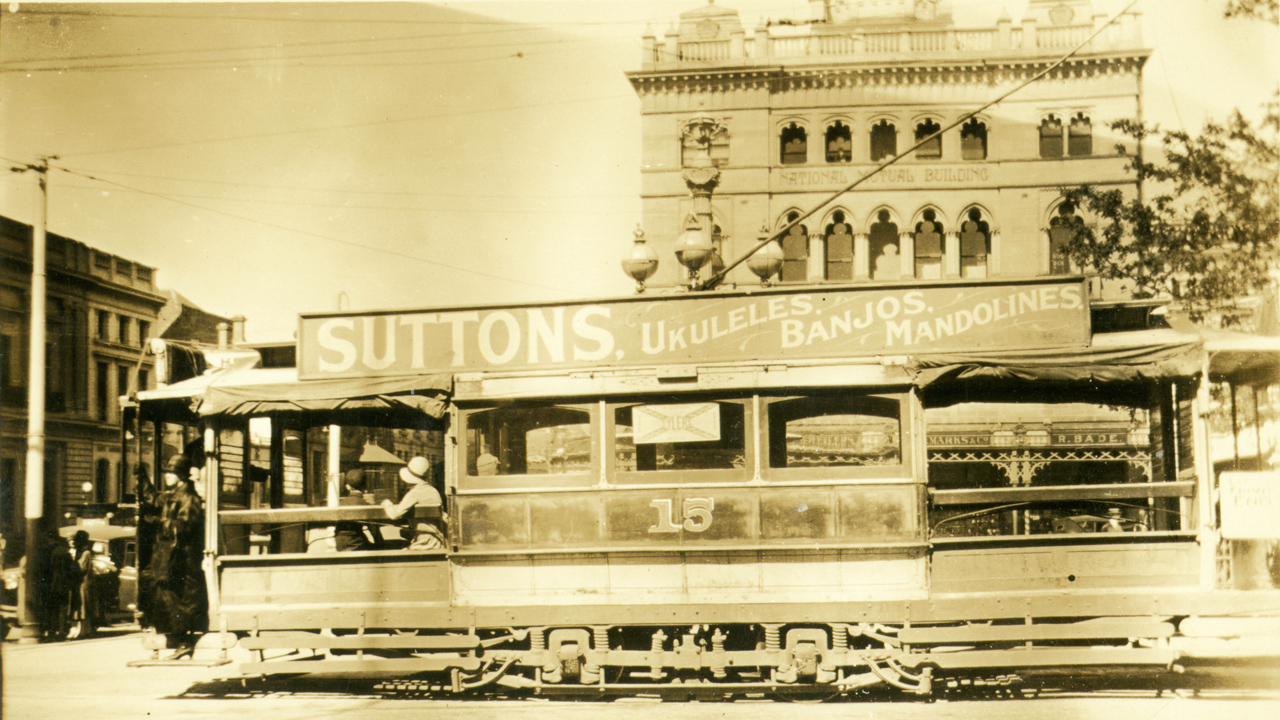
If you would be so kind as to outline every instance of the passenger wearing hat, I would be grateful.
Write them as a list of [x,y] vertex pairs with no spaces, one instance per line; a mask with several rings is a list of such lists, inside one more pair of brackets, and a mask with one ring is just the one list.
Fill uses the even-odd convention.
[[[375,549],[375,543],[366,535],[364,523],[348,520],[335,523],[334,541],[336,550],[340,552],[370,550]],[[370,504],[364,495],[366,484],[364,469],[355,468],[347,471],[344,475],[344,492],[339,501],[339,506],[365,506]]]
[[164,464],[164,487],[158,493],[146,493],[140,513],[139,536],[144,534],[143,524],[154,525],[144,530],[153,540],[148,564],[143,570],[146,580],[139,589],[147,592],[146,619],[159,632],[168,636],[169,646],[176,649],[174,659],[192,656],[198,635],[208,631],[208,597],[202,565],[204,546],[204,509],[202,500],[193,487],[190,462],[185,455],[175,454]]
[[[419,456],[414,458],[400,470],[400,478],[411,487],[397,504],[392,504],[388,499],[382,502],[389,518],[398,519],[404,516],[415,507],[435,508],[440,509],[441,522],[447,521],[447,517],[443,511],[443,503],[440,493],[430,482],[430,464],[427,458]],[[445,547],[444,535],[439,524],[426,520],[420,520],[415,523],[409,549],[435,549]]]

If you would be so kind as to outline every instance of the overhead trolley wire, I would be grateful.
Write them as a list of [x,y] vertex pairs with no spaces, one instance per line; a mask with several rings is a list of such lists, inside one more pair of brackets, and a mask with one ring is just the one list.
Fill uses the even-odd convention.
[[61,167],[55,169],[83,178],[166,200],[170,202],[285,231],[329,241],[340,244],[412,260],[434,266],[500,281],[581,297],[586,296],[558,287],[548,286],[428,259],[418,256],[299,229],[293,228],[192,203],[162,194],[144,190],[99,177]]

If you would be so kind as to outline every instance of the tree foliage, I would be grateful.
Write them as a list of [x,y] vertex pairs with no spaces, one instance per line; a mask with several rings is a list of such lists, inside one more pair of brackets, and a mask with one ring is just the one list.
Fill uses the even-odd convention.
[[1227,0],[1224,14],[1227,18],[1240,16],[1251,17],[1274,23],[1280,24],[1280,0]]
[[1236,110],[1224,124],[1209,122],[1198,136],[1181,131],[1166,131],[1127,119],[1112,123],[1111,128],[1141,146],[1160,145],[1152,160],[1140,153],[1129,157],[1130,167],[1144,192],[1137,198],[1134,193],[1085,185],[1063,190],[1064,198],[1090,220],[1066,242],[1065,253],[1076,266],[1089,268],[1105,279],[1124,281],[1136,298],[1169,298],[1195,321],[1209,320],[1224,325],[1236,325],[1245,314],[1238,301],[1267,287],[1271,271],[1280,266],[1278,196],[1280,192],[1280,91],[1255,125]]

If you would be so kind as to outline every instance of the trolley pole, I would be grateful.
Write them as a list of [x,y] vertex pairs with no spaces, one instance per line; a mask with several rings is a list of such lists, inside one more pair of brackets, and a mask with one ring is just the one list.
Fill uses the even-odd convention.
[[45,156],[36,164],[12,168],[16,172],[32,171],[37,173],[40,195],[38,216],[33,226],[32,249],[31,309],[29,330],[28,415],[25,497],[26,536],[25,541],[25,562],[19,606],[19,620],[22,632],[21,642],[37,643],[41,635],[38,619],[41,600],[38,579],[44,558],[40,557],[44,502],[46,319],[46,231],[48,208],[48,178],[49,162],[57,156]]

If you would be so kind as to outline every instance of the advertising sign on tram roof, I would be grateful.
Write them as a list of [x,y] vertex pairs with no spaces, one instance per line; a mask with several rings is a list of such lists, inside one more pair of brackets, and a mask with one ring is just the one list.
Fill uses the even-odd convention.
[[978,352],[1087,346],[1090,339],[1088,296],[1083,279],[891,287],[848,286],[658,295],[604,301],[355,313],[306,314],[299,319],[299,377],[305,379],[409,375],[425,373],[466,372],[753,361],[765,362],[955,351]]

